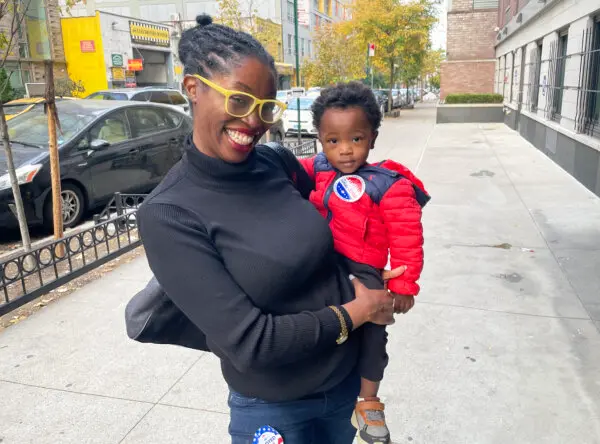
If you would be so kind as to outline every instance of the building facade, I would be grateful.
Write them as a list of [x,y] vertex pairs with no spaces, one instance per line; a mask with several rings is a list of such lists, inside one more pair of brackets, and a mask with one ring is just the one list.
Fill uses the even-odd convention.
[[61,34],[60,9],[56,0],[32,0],[27,3],[28,10],[24,13],[20,12],[16,17],[17,21],[21,21],[21,26],[15,26],[11,15],[5,16],[0,26],[5,37],[10,41],[11,28],[14,27],[15,31],[12,46],[0,51],[0,55],[4,57],[5,51],[9,51],[4,64],[4,68],[9,76],[11,84],[18,96],[27,96],[28,84],[43,84],[45,80],[45,73],[44,60],[52,60],[54,65],[54,73],[55,79],[66,78],[67,74],[64,49]]
[[153,22],[134,19],[119,15],[103,12],[97,12],[93,16],[85,17],[62,18],[63,41],[69,77],[76,82],[81,81],[86,90],[80,95],[85,96],[103,89],[143,86],[158,86],[179,88],[183,79],[183,69],[176,59],[174,51],[178,43],[177,35],[171,27]]
[[446,59],[441,66],[441,98],[444,99],[448,94],[457,93],[492,93],[494,89],[495,57],[494,47],[496,40],[496,32],[498,8],[498,0],[449,0],[448,4],[447,21]]
[[589,189],[600,196],[600,3],[596,0],[502,0],[499,9],[496,54],[497,58],[496,91],[504,96],[505,112],[505,122],[576,178]]

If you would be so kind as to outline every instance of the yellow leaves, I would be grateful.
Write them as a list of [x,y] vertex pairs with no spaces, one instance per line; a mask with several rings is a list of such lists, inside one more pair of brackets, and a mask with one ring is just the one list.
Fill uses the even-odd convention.
[[314,33],[315,53],[315,59],[304,61],[302,68],[302,74],[308,86],[326,86],[341,82],[363,78],[365,74],[366,46],[363,47],[357,39],[345,33],[342,24],[324,24]]
[[[342,25],[344,30],[348,35],[353,35],[365,46],[369,43],[376,44],[375,55],[372,59],[373,64],[384,72],[391,73],[392,67],[396,64],[402,64],[404,68],[408,70],[408,64],[417,65],[420,57],[424,54],[429,44],[429,34],[432,26],[436,20],[433,14],[433,6],[430,0],[403,1],[395,0],[354,0],[351,7],[352,19]],[[415,70],[417,66],[413,66],[411,70]]]

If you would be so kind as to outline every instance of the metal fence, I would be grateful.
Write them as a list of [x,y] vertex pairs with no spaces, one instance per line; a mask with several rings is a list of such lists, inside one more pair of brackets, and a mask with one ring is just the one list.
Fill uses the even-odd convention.
[[575,119],[575,131],[592,136],[600,137],[600,23],[596,23],[593,28],[586,29],[583,35],[582,44],[583,51],[581,55],[580,66],[579,86],[577,98],[577,111]]
[[309,157],[317,154],[317,139],[306,141],[301,143],[293,142],[285,142],[284,146],[292,151],[296,157]]
[[[5,314],[45,294],[141,245],[141,241],[137,231],[137,208],[131,207],[117,215],[56,241],[51,242],[15,257],[11,257],[0,263],[0,316]],[[121,195],[116,200],[121,206],[126,199],[133,199],[135,195]]]

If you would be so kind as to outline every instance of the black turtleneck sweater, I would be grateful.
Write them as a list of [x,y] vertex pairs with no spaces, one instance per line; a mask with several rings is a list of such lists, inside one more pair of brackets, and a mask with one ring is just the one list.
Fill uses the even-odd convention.
[[335,342],[340,333],[340,322],[329,305],[340,305],[353,299],[353,288],[338,264],[329,227],[310,203],[302,198],[289,179],[279,158],[270,148],[258,146],[243,164],[230,164],[200,153],[188,137],[182,160],[172,169],[139,210],[139,226],[150,267],[168,296],[206,335],[209,348],[221,359],[223,375],[232,389],[247,396],[276,401],[299,399],[335,387],[354,369],[359,349],[358,334],[351,334],[347,342],[339,346]]

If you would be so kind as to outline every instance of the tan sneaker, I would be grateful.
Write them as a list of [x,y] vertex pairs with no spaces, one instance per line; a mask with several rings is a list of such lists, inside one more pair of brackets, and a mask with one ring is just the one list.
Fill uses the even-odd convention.
[[374,397],[372,398],[366,398],[362,401],[358,401],[353,415],[351,420],[352,424],[358,431],[357,439],[360,444],[391,444],[390,434],[385,421],[384,408],[384,404],[380,402],[379,398]]

